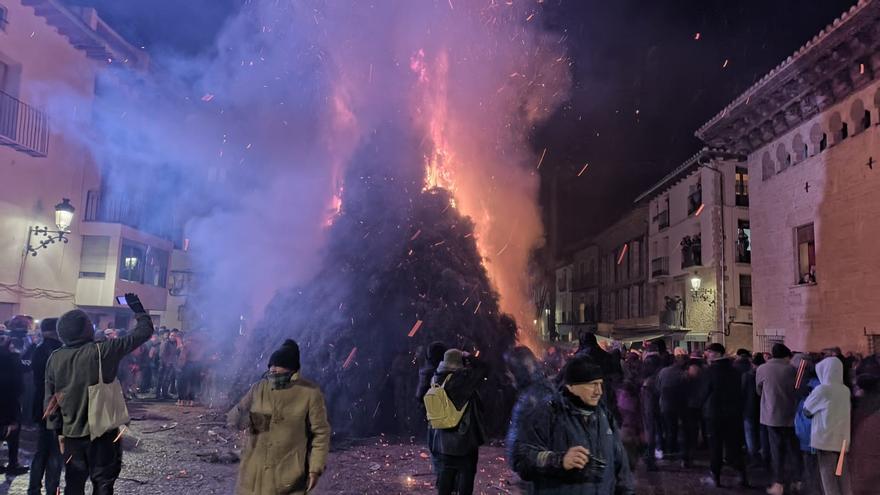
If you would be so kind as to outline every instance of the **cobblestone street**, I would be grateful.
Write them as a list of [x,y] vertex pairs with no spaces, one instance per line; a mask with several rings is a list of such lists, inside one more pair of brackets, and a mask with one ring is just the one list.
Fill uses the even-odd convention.
[[[238,437],[223,426],[223,418],[219,411],[199,407],[181,408],[170,403],[134,402],[130,404],[131,426],[122,439],[125,451],[123,472],[116,485],[116,492],[124,495],[187,494],[229,494],[233,492],[237,467]],[[337,441],[331,453],[327,470],[315,494],[433,494],[433,478],[427,453],[419,439],[405,442],[390,442],[380,437],[345,444]],[[639,495],[681,495],[711,493],[762,493],[766,475],[762,470],[752,473],[756,485],[762,487],[749,490],[713,488],[703,480],[707,474],[707,461],[701,460],[694,469],[683,470],[674,461],[660,461],[661,472],[647,473],[641,465],[637,468]],[[477,479],[476,494],[517,494],[522,492],[516,481],[517,477],[507,468],[503,449],[499,444],[481,448],[480,470]],[[27,475],[6,479],[0,486],[0,494],[25,495],[28,481]],[[22,462],[29,463],[33,450],[34,430],[25,430],[22,446]],[[732,472],[727,472],[723,481],[729,486],[736,486],[736,479]],[[5,446],[0,453],[0,459],[6,460]]]

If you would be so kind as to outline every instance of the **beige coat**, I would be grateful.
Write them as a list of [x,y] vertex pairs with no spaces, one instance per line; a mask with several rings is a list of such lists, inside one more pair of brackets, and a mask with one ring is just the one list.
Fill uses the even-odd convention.
[[301,378],[296,373],[290,388],[272,390],[269,381],[264,379],[253,385],[243,399],[227,415],[229,425],[234,428],[248,430],[248,438],[243,450],[236,491],[236,495],[258,495],[305,494],[309,473],[322,473],[329,450],[331,429],[327,417],[323,395],[317,385]]

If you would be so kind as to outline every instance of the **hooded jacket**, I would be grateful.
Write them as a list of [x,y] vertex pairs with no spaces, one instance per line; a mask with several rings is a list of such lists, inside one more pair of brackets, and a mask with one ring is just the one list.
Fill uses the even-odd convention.
[[[91,332],[85,332],[83,328],[66,328],[65,323],[69,321],[72,325],[85,326],[92,324],[86,319],[66,319],[63,315],[58,324],[58,332],[64,341],[65,345],[52,353],[46,366],[45,385],[45,408],[55,393],[62,393],[58,411],[47,419],[47,429],[60,430],[60,434],[66,437],[78,438],[90,436],[88,421],[88,387],[98,383],[98,343],[93,341]],[[153,324],[148,314],[142,313],[136,315],[137,324],[134,330],[126,336],[108,340],[100,343],[100,354],[104,383],[110,383],[116,379],[119,364],[123,357],[148,340],[153,332]]]
[[851,402],[849,389],[843,383],[843,366],[839,358],[831,357],[822,360],[816,366],[816,370],[820,383],[809,395],[804,404],[804,413],[812,418],[810,447],[824,451],[839,452],[845,439],[848,446],[851,442]]

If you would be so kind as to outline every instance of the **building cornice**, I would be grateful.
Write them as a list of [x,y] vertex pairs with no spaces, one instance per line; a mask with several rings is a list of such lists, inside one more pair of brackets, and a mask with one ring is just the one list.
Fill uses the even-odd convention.
[[696,136],[709,146],[747,154],[763,146],[868,84],[880,74],[880,0],[861,0],[751,87],[695,132]]
[[85,52],[89,58],[113,63],[119,63],[134,68],[145,69],[149,62],[149,56],[144,51],[134,47],[100,18],[94,8],[84,7],[69,7],[64,5],[58,0],[22,0],[22,5],[32,7],[36,15],[42,17],[76,48]]
[[701,166],[714,159],[744,161],[745,157],[735,153],[728,152],[722,149],[704,147],[644,192],[637,197],[632,203],[639,204],[646,200],[649,200],[669,189],[678,182]]

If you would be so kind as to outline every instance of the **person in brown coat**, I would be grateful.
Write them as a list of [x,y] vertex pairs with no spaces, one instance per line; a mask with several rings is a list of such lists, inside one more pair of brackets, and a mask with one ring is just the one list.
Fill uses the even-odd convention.
[[300,356],[298,344],[289,338],[270,356],[268,374],[251,388],[244,397],[227,415],[228,425],[239,430],[246,429],[249,437],[243,449],[236,490],[236,495],[276,495],[281,494],[302,495],[314,489],[324,469],[329,449],[331,429],[327,417],[323,394],[316,384],[300,377]]

